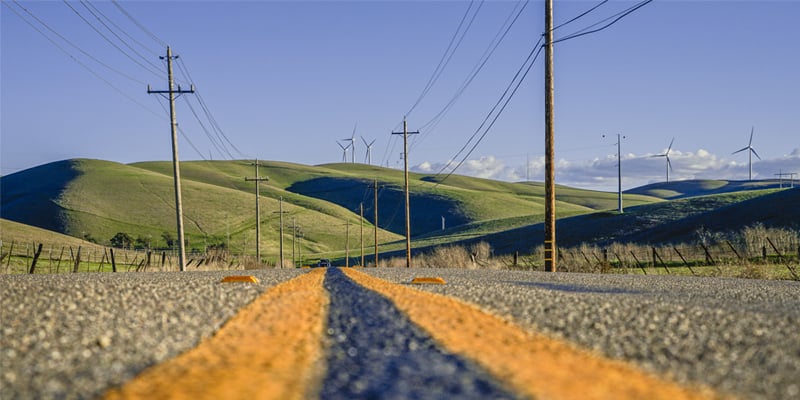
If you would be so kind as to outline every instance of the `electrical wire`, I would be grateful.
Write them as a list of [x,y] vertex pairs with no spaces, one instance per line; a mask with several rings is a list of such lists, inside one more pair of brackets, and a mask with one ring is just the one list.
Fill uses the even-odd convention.
[[[505,109],[532,68],[541,53],[543,47],[541,46],[542,37],[515,75],[498,101],[476,131],[470,138],[467,144],[477,135],[502,101],[503,104],[494,116],[490,124],[485,128],[483,132],[467,153],[455,167],[442,179],[437,182],[436,186],[443,182],[451,176],[466,160],[474,151],[486,136]],[[435,178],[442,174],[446,168],[453,164],[449,161],[448,164],[438,173],[433,177]],[[466,147],[466,145],[459,151],[459,155]],[[520,78],[519,76],[524,68],[524,72]],[[509,95],[509,90],[514,86]]]
[[[419,129],[424,132],[421,139],[412,143],[412,149],[417,143],[421,143],[435,128],[438,124],[455,104],[478,75],[509,32],[526,7],[529,2],[525,1],[517,4],[507,18],[505,23],[501,27],[481,57],[462,83],[460,87],[448,102],[433,118],[421,125]],[[509,18],[513,17],[509,24]],[[520,8],[514,13],[518,6]]]
[[[227,143],[240,157],[245,159],[250,158],[237,148],[236,146],[228,137],[224,132],[217,121],[214,117],[202,96],[201,92],[195,86],[195,95],[212,128],[215,132],[221,143]],[[183,58],[179,58],[177,63],[180,70],[190,82],[194,81],[191,76],[188,69],[183,60]],[[227,154],[231,153],[226,149]]]
[[[39,33],[53,45],[95,77],[110,87],[124,97],[140,107],[144,110],[160,118],[164,118],[163,115],[149,108],[129,95],[106,79],[87,65],[81,61],[46,34],[6,2],[0,2],[6,6],[26,23]],[[64,37],[53,30],[15,0],[14,3],[52,32],[66,41]],[[71,44],[68,40],[67,42]]]
[[554,31],[575,21],[590,13],[598,8],[604,4],[608,2],[608,0],[604,0],[599,3],[586,11],[567,21],[551,29],[551,31]]
[[157,36],[147,29],[144,25],[139,22],[119,4],[117,0],[111,0],[112,3],[132,22],[153,40],[162,47],[165,48],[169,46]]
[[[625,17],[654,0],[645,0],[629,8],[585,28],[574,33],[553,41],[553,44],[566,41],[601,31],[613,25]],[[602,27],[596,29],[588,30],[597,25],[609,20],[613,20]]]
[[[14,3],[31,17],[48,30],[69,45],[96,63],[117,74],[134,82],[144,85],[147,83],[129,75],[109,65],[98,59],[72,42],[68,39],[52,28],[29,10],[23,6],[16,0],[13,0]],[[69,53],[49,38],[45,33],[41,31],[28,21],[8,4],[7,2],[2,2],[24,21],[36,30],[43,36],[49,40],[63,51],[69,55]]]
[[[135,49],[114,30],[103,21],[98,14],[99,11],[84,0],[80,0],[81,5],[83,5],[89,13],[115,37],[126,47],[141,59],[148,64],[158,70],[159,66],[151,61],[149,57],[145,57]],[[97,13],[94,11],[97,10]]]
[[[410,115],[428,93],[441,75],[462,42],[474,21],[484,3],[482,0],[473,14],[465,29],[461,33],[461,29],[474,4],[474,0],[471,0],[460,22],[438,64],[428,81],[424,89],[410,109],[406,112],[406,116]],[[456,42],[456,37],[459,40]],[[459,31],[461,34],[459,38]]]
[[137,60],[127,52],[121,48],[104,34],[79,12],[75,8],[71,6],[67,0],[62,0],[65,5],[69,8],[82,20],[100,36],[105,40],[112,46],[136,64],[156,76],[161,76],[164,74],[156,70],[150,69],[153,67],[150,67]]
[[[159,54],[148,47],[135,38],[131,35],[124,29],[117,24],[96,7],[88,1],[80,0],[84,7],[91,8],[90,12],[97,18],[97,14],[103,17],[103,19],[113,26],[130,40],[135,43],[144,50],[157,57]],[[106,26],[109,31],[113,32],[113,30]],[[129,45],[129,48],[133,49]],[[142,57],[148,59],[148,58]]]

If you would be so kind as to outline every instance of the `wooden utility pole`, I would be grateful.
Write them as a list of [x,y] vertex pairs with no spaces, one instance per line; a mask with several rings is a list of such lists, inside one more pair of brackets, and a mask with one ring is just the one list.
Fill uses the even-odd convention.
[[283,227],[283,214],[285,213],[283,210],[283,199],[280,195],[279,202],[279,211],[277,212],[279,215],[279,221],[280,225],[279,230],[279,260],[278,267],[283,268],[284,249],[283,246],[283,236],[284,232]]
[[378,265],[379,256],[378,235],[378,183],[376,177],[373,184],[374,194],[374,255],[374,260],[375,266],[377,269]]
[[405,219],[406,241],[406,263],[407,268],[411,268],[411,252],[410,229],[410,213],[409,190],[408,159],[408,134],[419,134],[420,131],[408,132],[407,127],[407,121],[404,117],[403,124],[403,132],[392,132],[392,134],[403,134],[404,150],[404,183],[405,205]]
[[618,147],[617,151],[618,165],[618,211],[620,214],[623,213],[622,189],[621,180],[622,180],[621,171],[621,136],[618,132],[617,148]]
[[167,56],[159,59],[166,59],[168,68],[168,90],[153,91],[148,84],[147,90],[148,94],[168,94],[171,125],[171,132],[173,163],[174,187],[175,194],[176,214],[179,248],[179,271],[185,271],[185,242],[182,205],[180,177],[180,170],[178,153],[177,130],[177,124],[175,110],[175,96],[187,93],[194,93],[193,84],[189,90],[182,90],[179,85],[176,91],[173,76],[172,62],[177,56],[173,57],[171,51],[170,47],[167,47]]
[[361,241],[360,245],[361,263],[361,267],[364,267],[364,230],[363,232],[364,224],[364,210],[363,203],[360,203],[360,241]]
[[350,223],[349,219],[346,223],[346,239],[345,260],[345,267],[349,267],[349,229]]
[[295,252],[296,236],[297,229],[296,224],[296,218],[292,216],[292,267],[295,268],[297,267],[295,255],[297,254]]
[[260,209],[259,200],[260,196],[259,187],[259,183],[263,181],[268,181],[268,177],[259,177],[259,163],[257,158],[252,165],[256,166],[255,167],[255,177],[251,178],[245,177],[245,181],[255,181],[255,187],[256,201],[255,205],[256,221],[256,255],[257,263],[260,265],[262,261],[260,251],[260,242],[261,244],[260,235]]
[[545,271],[554,273],[557,269],[556,245],[555,218],[555,178],[554,161],[555,157],[554,150],[554,89],[553,66],[553,0],[545,0],[545,121],[545,220],[544,257]]

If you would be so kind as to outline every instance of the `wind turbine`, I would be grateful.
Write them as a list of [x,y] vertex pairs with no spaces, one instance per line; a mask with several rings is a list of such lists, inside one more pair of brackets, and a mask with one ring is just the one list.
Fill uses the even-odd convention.
[[347,158],[346,156],[348,148],[349,150],[350,145],[346,146],[344,146],[338,141],[336,142],[343,151],[343,157],[342,162],[345,163],[347,162]]
[[[357,126],[357,122],[354,127],[353,132],[350,138],[345,138],[341,140],[345,141],[349,141],[350,143],[349,147],[352,147],[352,163],[355,163],[355,134]],[[346,163],[346,158],[345,161]]]
[[758,159],[761,160],[760,157],[752,146],[753,135],[754,131],[754,127],[751,127],[751,131],[750,138],[748,146],[747,146],[731,154],[735,154],[743,151],[748,150],[749,166],[749,180],[752,181],[752,155],[755,154]]
[[371,142],[367,143],[366,139],[362,136],[361,135],[362,140],[364,143],[366,147],[366,155],[365,159],[369,166],[370,164],[371,166],[371,148],[373,145],[376,139],[373,139]]
[[665,157],[666,159],[666,182],[669,183],[669,173],[672,168],[671,163],[669,158],[669,154],[671,150],[671,148],[674,142],[674,138],[673,138],[668,148],[664,154],[657,155],[651,156],[654,157]]

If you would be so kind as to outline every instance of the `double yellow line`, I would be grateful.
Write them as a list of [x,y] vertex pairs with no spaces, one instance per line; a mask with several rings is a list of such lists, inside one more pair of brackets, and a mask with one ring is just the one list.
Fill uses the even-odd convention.
[[[228,398],[293,399],[315,397],[325,373],[323,339],[329,297],[323,286],[324,270],[318,269],[272,288],[230,320],[216,335],[176,358],[150,368],[122,387],[110,390],[105,397],[111,399],[123,398],[222,399]],[[540,399],[701,399],[722,397],[708,389],[683,387],[668,380],[644,372],[628,363],[611,360],[561,341],[528,331],[469,304],[448,297],[420,291],[378,279],[352,269],[344,269],[345,274],[361,285],[386,297],[444,348],[450,352],[475,362],[522,396]]]

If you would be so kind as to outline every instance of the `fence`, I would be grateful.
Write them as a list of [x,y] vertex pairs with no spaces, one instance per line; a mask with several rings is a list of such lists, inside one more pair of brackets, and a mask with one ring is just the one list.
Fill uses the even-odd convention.
[[[669,269],[684,268],[692,275],[701,275],[700,271],[707,268],[715,269],[721,273],[724,266],[778,265],[784,267],[792,279],[800,280],[797,264],[800,259],[800,246],[796,240],[782,241],[774,240],[769,237],[763,237],[763,244],[759,246],[753,243],[736,244],[728,240],[712,243],[649,246],[626,244],[612,244],[606,247],[584,245],[572,248],[560,248],[558,254],[560,264],[565,271],[595,272],[609,272],[614,269],[636,269],[645,274],[657,267],[667,274],[674,273]],[[532,264],[530,258],[526,264]]]
[[[116,272],[178,271],[178,256],[174,250],[134,250],[105,247],[97,245],[83,246],[60,245],[39,243],[22,243],[13,241],[9,243],[0,241],[0,272],[8,274],[30,273],[101,272]],[[187,255],[187,269],[250,269],[255,262],[249,257],[243,256],[235,257],[224,251],[212,250],[205,253],[191,253]]]

